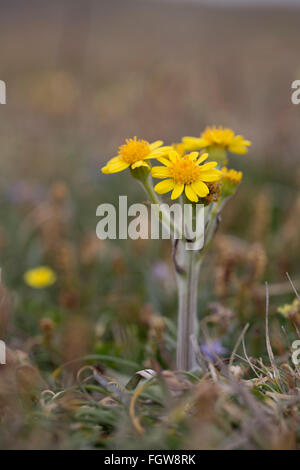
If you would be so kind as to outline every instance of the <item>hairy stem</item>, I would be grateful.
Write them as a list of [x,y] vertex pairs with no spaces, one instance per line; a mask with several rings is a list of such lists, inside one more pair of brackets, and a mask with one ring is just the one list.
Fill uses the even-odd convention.
[[196,365],[196,358],[195,353],[191,339],[191,335],[197,336],[198,325],[197,314],[198,281],[201,263],[197,258],[195,251],[186,250],[184,244],[181,242],[179,257],[181,260],[180,264],[184,269],[180,272],[177,271],[177,277],[179,298],[178,317],[177,361],[177,370],[192,370]]

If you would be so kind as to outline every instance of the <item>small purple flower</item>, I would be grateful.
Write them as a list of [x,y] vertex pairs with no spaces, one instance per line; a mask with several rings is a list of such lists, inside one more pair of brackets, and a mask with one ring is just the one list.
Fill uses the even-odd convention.
[[31,203],[35,204],[39,203],[43,199],[45,195],[45,191],[41,187],[22,180],[18,180],[10,184],[7,184],[4,189],[7,200],[11,203],[17,205]]
[[170,276],[170,269],[167,263],[166,263],[162,261],[157,261],[152,267],[152,273],[155,278],[159,281],[163,281],[169,278]]
[[215,355],[219,356],[223,356],[227,353],[227,349],[222,345],[220,340],[217,339],[204,344],[200,347],[202,353],[205,357],[207,359],[211,361],[212,361],[216,360]]

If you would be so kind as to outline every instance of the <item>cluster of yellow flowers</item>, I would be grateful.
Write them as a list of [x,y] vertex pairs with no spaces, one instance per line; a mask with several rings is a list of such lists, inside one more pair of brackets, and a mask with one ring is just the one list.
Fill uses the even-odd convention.
[[[221,193],[224,199],[233,194],[242,179],[242,173],[222,166],[226,158],[226,151],[239,154],[245,154],[251,143],[240,135],[236,135],[230,128],[214,127],[207,127],[200,137],[183,137],[181,142],[168,146],[164,146],[161,140],[150,143],[136,137],[132,139],[126,139],[126,143],[119,147],[118,155],[113,158],[102,168],[102,172],[106,174],[116,173],[130,168],[132,175],[143,180],[151,173],[152,177],[164,180],[154,185],[154,190],[159,194],[171,193],[171,200],[177,199],[184,193],[187,199],[195,203],[201,199],[205,205],[219,201]],[[49,266],[41,266],[25,272],[24,279],[27,285],[36,289],[48,287],[55,283],[57,279],[56,273]],[[151,167],[149,160],[157,160],[161,165]]]
[[[188,199],[193,202],[198,202],[200,198],[204,198],[210,193],[209,183],[227,180],[236,187],[240,182],[243,174],[226,168],[218,169],[219,161],[210,161],[212,156],[217,160],[215,150],[240,154],[246,153],[251,143],[240,135],[236,135],[231,129],[213,127],[207,127],[200,137],[183,137],[181,143],[170,146],[163,146],[163,142],[159,140],[152,143],[135,138],[127,139],[125,144],[119,147],[118,155],[108,161],[102,172],[106,174],[110,174],[122,171],[128,168],[132,170],[142,167],[151,174],[155,178],[164,180],[155,185],[154,190],[159,194],[171,193],[171,199],[176,199],[181,196],[183,192]],[[151,167],[149,160],[154,159],[163,165]]]
[[[125,144],[119,147],[118,155],[108,161],[102,172],[108,174],[119,172],[129,168],[133,177],[139,179],[151,201],[157,206],[161,206],[160,201],[155,192],[159,195],[169,193],[172,200],[182,197],[182,202],[190,201],[194,204],[189,206],[191,220],[199,207],[193,206],[199,202],[204,205],[203,216],[203,233],[197,232],[191,238],[191,233],[185,231],[178,245],[174,244],[173,259],[178,281],[178,298],[177,370],[192,370],[196,362],[194,347],[190,340],[192,334],[197,337],[197,311],[198,277],[202,261],[213,240],[219,224],[221,211],[228,200],[235,192],[242,179],[242,173],[226,167],[227,163],[227,152],[242,154],[246,153],[251,143],[242,136],[236,134],[230,129],[215,126],[206,128],[200,137],[182,137],[181,142],[168,146],[164,146],[161,140],[151,143],[135,138],[126,140]],[[166,223],[171,228],[174,238],[180,228],[166,212],[160,208],[159,215],[162,225]],[[152,187],[152,178],[162,180]],[[151,166],[150,161],[154,159],[161,165]]]

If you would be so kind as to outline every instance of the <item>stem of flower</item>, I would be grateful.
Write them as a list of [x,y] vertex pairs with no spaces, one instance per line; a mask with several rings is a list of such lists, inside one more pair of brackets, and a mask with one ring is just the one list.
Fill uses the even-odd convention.
[[197,336],[198,329],[197,310],[198,284],[201,262],[197,257],[195,251],[185,249],[184,243],[180,242],[180,249],[179,258],[182,258],[179,262],[184,268],[184,272],[177,272],[177,278],[179,302],[178,311],[178,328],[177,351],[177,370],[192,370],[196,365],[196,358],[191,339],[191,335]]
[[198,256],[202,259],[212,244],[213,242],[214,235],[215,235],[218,228],[218,226],[220,222],[220,214],[229,197],[228,197],[223,200],[217,203],[214,203],[214,205],[211,210],[208,217],[208,223],[205,232],[205,243],[204,247]]
[[146,192],[149,197],[151,202],[154,204],[159,204],[160,202],[157,197],[152,186],[149,181],[149,177],[141,182]]
[[170,229],[171,233],[175,233],[176,229],[170,217],[166,212],[161,209],[161,203],[154,191],[153,187],[149,181],[149,176],[148,178],[142,181],[141,182],[151,202],[157,206],[157,214],[162,224],[165,225],[166,229]]

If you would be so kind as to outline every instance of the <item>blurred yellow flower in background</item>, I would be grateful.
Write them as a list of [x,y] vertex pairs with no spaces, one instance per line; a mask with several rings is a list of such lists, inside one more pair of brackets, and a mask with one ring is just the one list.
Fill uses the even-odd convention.
[[183,156],[186,152],[186,150],[184,145],[181,141],[181,143],[174,143],[172,144],[172,148],[181,156]]
[[26,284],[33,288],[39,289],[40,288],[44,288],[50,286],[55,283],[57,277],[54,271],[50,268],[46,266],[41,266],[36,268],[25,271],[24,278]]
[[243,175],[242,171],[237,171],[233,169],[228,169],[227,167],[223,167],[222,170],[222,176],[221,180],[222,184],[222,195],[223,197],[227,197],[233,195],[237,189],[242,179]]
[[291,304],[286,304],[282,306],[278,307],[278,312],[282,314],[283,316],[292,320],[297,324],[300,320],[300,303],[299,299],[296,298]]
[[163,142],[159,140],[152,143],[134,137],[134,139],[126,139],[126,144],[120,146],[118,155],[109,160],[106,165],[102,169],[102,173],[109,174],[119,172],[131,167],[133,169],[143,166],[149,168],[150,166],[146,160],[162,156],[168,152],[171,147],[169,146],[162,147]]
[[197,150],[203,148],[209,149],[210,148],[222,148],[236,154],[246,154],[251,143],[249,140],[245,140],[243,136],[235,134],[231,129],[227,128],[213,126],[211,127],[207,127],[202,134],[198,137],[183,137],[182,141],[187,151]]
[[205,197],[209,192],[209,187],[204,183],[218,181],[221,177],[221,172],[215,168],[218,162],[211,162],[201,165],[208,157],[208,153],[201,155],[198,159],[199,153],[195,152],[181,156],[175,150],[171,150],[168,155],[169,159],[163,158],[157,159],[165,166],[157,166],[152,168],[152,176],[156,178],[168,178],[157,184],[154,189],[159,194],[164,194],[172,190],[171,199],[176,199],[185,191],[186,197],[193,202],[198,202],[198,197]]
[[241,182],[243,175],[244,174],[240,171],[237,171],[233,169],[229,169],[225,167],[223,167],[222,170],[222,180],[226,180],[236,184],[238,184]]

